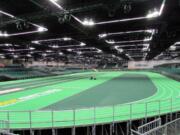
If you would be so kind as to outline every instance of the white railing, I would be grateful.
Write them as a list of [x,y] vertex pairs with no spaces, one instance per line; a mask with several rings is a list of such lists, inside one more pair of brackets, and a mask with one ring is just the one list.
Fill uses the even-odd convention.
[[157,118],[159,119],[156,119],[150,122],[138,127],[138,132],[142,134],[152,130],[161,126],[161,118]]
[[5,130],[9,130],[9,125],[8,121],[2,120],[0,120],[0,129]]
[[[96,107],[80,109],[68,110],[54,111],[0,111],[0,121],[8,121],[8,127],[11,129],[32,129],[41,128],[72,127],[84,125],[90,125],[106,123],[113,123],[138,119],[151,117],[154,116],[159,116],[164,114],[176,112],[180,111],[180,98],[176,98],[174,99],[170,98],[170,99],[161,100],[146,102],[147,103],[138,102],[130,104],[117,105],[102,107]],[[0,126],[0,130],[4,128]]]
[[177,119],[172,121],[164,125],[160,126],[159,126],[144,133],[140,133],[139,131],[131,130],[131,135],[179,135],[180,133],[180,118]]

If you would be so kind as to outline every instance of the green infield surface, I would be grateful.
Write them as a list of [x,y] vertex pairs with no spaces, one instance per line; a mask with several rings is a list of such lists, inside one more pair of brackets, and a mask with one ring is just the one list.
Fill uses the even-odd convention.
[[[0,129],[5,128],[3,122],[8,121],[10,129],[47,128],[81,126],[93,124],[109,123],[119,121],[124,121],[159,115],[167,113],[175,112],[180,110],[180,82],[176,81],[157,73],[138,71],[140,72],[126,71],[122,72],[118,71],[106,72],[100,71],[102,72],[88,72],[42,78],[4,82],[0,82]],[[95,76],[97,80],[90,80],[90,76]]]

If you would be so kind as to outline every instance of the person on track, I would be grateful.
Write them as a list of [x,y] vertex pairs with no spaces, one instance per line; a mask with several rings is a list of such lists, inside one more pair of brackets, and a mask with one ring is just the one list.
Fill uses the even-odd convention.
[[[97,80],[96,75],[96,73],[93,73],[90,78],[90,80]],[[98,72],[98,70],[97,69],[93,69],[94,72]]]

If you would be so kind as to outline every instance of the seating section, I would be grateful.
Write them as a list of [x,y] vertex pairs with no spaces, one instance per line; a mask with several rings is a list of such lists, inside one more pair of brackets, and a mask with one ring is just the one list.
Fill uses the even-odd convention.
[[153,71],[157,72],[169,77],[178,81],[180,81],[180,67],[159,67],[153,70]]
[[180,77],[180,68],[172,68],[170,69],[164,69],[164,71],[172,74],[179,75]]
[[180,76],[180,68],[176,68],[172,67],[174,68],[169,68],[165,67],[165,68],[162,67],[155,70],[159,71],[171,74],[175,75]]
[[31,68],[17,67],[6,67],[4,68],[0,68],[0,81],[14,80],[19,79],[25,79],[39,77],[52,76],[56,75],[60,75],[76,73],[88,71],[86,69],[85,71],[81,69],[66,68],[58,67],[35,67]]
[[44,76],[50,75],[49,74],[41,72],[41,71],[34,70],[34,69],[18,68],[0,68],[0,76],[3,77],[14,79],[21,79],[30,78]]

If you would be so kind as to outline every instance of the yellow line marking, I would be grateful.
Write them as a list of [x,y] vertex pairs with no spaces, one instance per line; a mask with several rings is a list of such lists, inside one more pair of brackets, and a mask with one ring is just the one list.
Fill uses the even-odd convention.
[[0,106],[4,106],[16,103],[18,100],[19,99],[13,99],[9,100],[0,102]]

